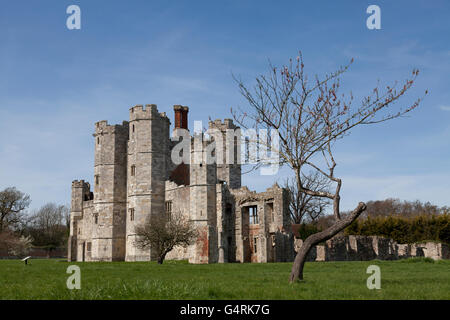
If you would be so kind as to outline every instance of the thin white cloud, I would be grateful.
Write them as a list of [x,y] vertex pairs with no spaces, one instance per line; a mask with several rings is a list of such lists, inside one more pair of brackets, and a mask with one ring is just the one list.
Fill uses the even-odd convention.
[[441,105],[439,108],[443,111],[450,111],[450,105],[444,106],[445,105]]

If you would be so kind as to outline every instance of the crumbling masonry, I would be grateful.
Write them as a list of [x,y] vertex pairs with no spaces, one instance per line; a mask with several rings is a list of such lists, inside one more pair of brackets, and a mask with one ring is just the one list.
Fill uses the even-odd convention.
[[[146,261],[156,259],[152,250],[141,250],[135,247],[135,227],[143,224],[153,215],[170,215],[175,212],[180,213],[194,222],[200,232],[197,241],[187,248],[175,248],[166,259],[188,259],[190,263],[261,262],[292,261],[294,253],[293,242],[289,219],[287,191],[276,184],[265,192],[257,193],[241,186],[241,165],[236,162],[229,164],[189,161],[177,165],[172,162],[171,153],[177,144],[182,130],[188,130],[188,107],[175,105],[175,125],[170,138],[170,121],[166,114],[158,112],[156,105],[139,105],[130,109],[130,121],[119,125],[109,125],[105,120],[95,123],[95,153],[93,193],[89,183],[82,180],[72,181],[71,213],[68,261]],[[210,121],[209,128],[218,128],[224,135],[227,130],[238,129],[230,119]],[[202,154],[198,155],[193,147],[189,156],[191,160],[197,157],[204,159]],[[214,144],[213,140],[202,139],[203,149]],[[190,134],[188,138],[193,146],[195,139]]]

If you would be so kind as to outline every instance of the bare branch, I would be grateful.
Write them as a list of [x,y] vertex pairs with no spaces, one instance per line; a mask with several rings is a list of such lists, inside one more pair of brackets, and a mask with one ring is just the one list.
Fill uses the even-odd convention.
[[135,246],[141,249],[150,249],[155,250],[158,257],[158,263],[162,264],[167,254],[176,246],[188,247],[197,237],[197,231],[193,223],[179,213],[172,215],[170,218],[164,215],[158,216],[153,216],[143,225],[135,227],[135,230],[137,237],[135,241]]
[[[256,77],[256,83],[252,89],[246,86],[241,79],[234,77],[241,93],[251,107],[247,110],[232,110],[233,117],[241,127],[257,129],[261,126],[277,130],[280,140],[279,153],[280,165],[286,164],[293,170],[295,177],[295,189],[306,197],[332,201],[335,228],[341,228],[347,220],[340,217],[340,195],[342,180],[335,176],[336,161],[333,155],[333,147],[336,141],[346,136],[357,126],[375,124],[399,118],[417,108],[422,98],[407,106],[393,109],[395,104],[413,85],[419,73],[415,68],[411,76],[401,84],[397,83],[383,88],[380,83],[356,106],[351,91],[348,95],[339,93],[341,77],[349,68],[353,61],[322,77],[316,75],[313,81],[309,81],[305,71],[301,51],[296,60],[290,59],[288,64],[278,68],[269,63],[269,73]],[[335,186],[334,191],[314,188],[308,184],[308,176],[304,174],[307,169],[314,171]],[[366,205],[362,204],[359,208],[364,211]]]

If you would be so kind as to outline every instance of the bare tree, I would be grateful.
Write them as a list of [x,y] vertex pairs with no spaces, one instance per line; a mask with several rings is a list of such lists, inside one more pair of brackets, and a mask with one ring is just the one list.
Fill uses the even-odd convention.
[[[297,184],[295,178],[287,178],[284,184],[284,188],[288,189],[290,196],[289,209],[292,223],[297,224],[304,222],[314,222],[325,213],[325,209],[330,205],[330,201],[326,198],[313,196],[300,191],[297,187]],[[302,173],[302,177],[305,188],[319,192],[323,192],[328,191],[330,185],[329,180],[324,177],[318,172],[314,172],[306,175]]]
[[20,258],[26,256],[29,252],[32,246],[32,238],[29,236],[22,236],[9,230],[5,230],[4,232],[0,233],[0,253],[5,253],[9,255],[15,256]]
[[[293,171],[297,187],[300,192],[332,201],[334,220],[334,224],[324,230],[309,236],[298,251],[291,271],[290,282],[303,279],[303,270],[305,259],[312,246],[331,238],[352,223],[366,208],[366,204],[361,202],[347,215],[340,217],[340,195],[342,180],[335,175],[336,162],[333,153],[335,142],[349,134],[352,129],[359,126],[379,123],[400,117],[416,108],[420,104],[421,98],[405,108],[391,110],[396,101],[411,88],[418,74],[418,70],[413,70],[410,78],[400,85],[396,82],[391,86],[381,87],[379,83],[357,106],[353,106],[353,95],[339,94],[340,78],[348,69],[353,60],[348,65],[341,67],[336,71],[321,78],[317,76],[311,81],[305,73],[302,56],[300,52],[296,61],[290,60],[289,64],[278,69],[270,64],[270,73],[256,77],[256,85],[252,88],[247,87],[242,80],[235,77],[241,93],[250,105],[248,110],[231,110],[235,121],[243,128],[252,128],[257,130],[260,128],[277,130],[280,142],[279,150],[275,150],[279,155],[281,165],[288,165]],[[305,185],[302,173],[313,169],[334,183],[334,191],[319,191],[308,189]]]
[[434,215],[447,212],[449,208],[443,207],[439,207],[430,203],[430,202],[423,203],[418,200],[414,201],[402,201],[399,199],[389,198],[384,200],[368,201],[366,211],[360,216],[364,218],[371,217],[388,216],[390,215],[399,216],[407,218],[413,217],[419,215]]
[[10,227],[14,228],[23,221],[24,217],[23,212],[31,204],[30,196],[21,192],[14,187],[9,187],[0,192],[0,234],[5,228]]
[[67,226],[66,221],[69,210],[67,206],[51,203],[47,203],[31,215],[28,221],[26,232],[34,239],[33,244],[37,246],[45,247],[49,253],[52,250],[64,244],[67,238]]
[[141,249],[150,249],[155,250],[158,258],[158,263],[162,264],[167,254],[176,246],[188,247],[197,238],[198,234],[194,224],[180,214],[172,214],[171,217],[163,216],[153,216],[143,225],[136,227],[135,230],[137,237],[135,242],[135,246]]

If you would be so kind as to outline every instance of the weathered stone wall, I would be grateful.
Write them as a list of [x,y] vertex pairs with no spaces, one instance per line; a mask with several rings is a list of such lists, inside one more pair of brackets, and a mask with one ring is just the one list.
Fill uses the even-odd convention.
[[[445,259],[450,259],[450,253],[448,245],[440,243],[429,242],[409,244],[397,244],[394,240],[376,236],[349,236],[345,237],[336,237],[329,240],[325,243],[313,247],[307,257],[307,261],[366,261],[375,259],[384,260],[394,260],[413,257],[429,257],[436,260]],[[300,248],[303,242],[301,239],[295,239],[295,253]]]
[[[275,185],[264,192],[258,193],[249,190],[248,188],[244,187],[230,191],[235,199],[235,226],[236,256],[235,260],[238,262],[272,262],[293,261],[293,237],[290,231],[290,226],[289,213],[287,207],[287,191]],[[256,207],[258,215],[258,224],[249,224],[249,207]]]
[[[217,129],[223,144],[216,144],[217,140],[191,137],[188,131],[180,131],[187,128],[187,106],[174,106],[175,111],[179,111],[174,136],[187,134],[190,164],[175,165],[171,159],[171,151],[177,143],[169,138],[170,121],[164,113],[159,113],[156,105],[138,105],[130,109],[130,122],[124,121],[122,125],[108,125],[107,121],[97,122],[94,136],[95,140],[94,191],[90,192],[90,185],[83,181],[74,181],[72,185],[72,201],[68,261],[111,261],[115,260],[138,261],[155,259],[155,254],[150,250],[141,250],[135,247],[135,227],[146,223],[150,216],[167,214],[166,207],[170,203],[173,213],[180,213],[192,221],[198,228],[200,235],[195,243],[187,248],[176,248],[167,255],[167,259],[189,259],[190,263],[292,261],[294,249],[289,217],[287,191],[275,185],[260,194],[241,187],[240,143],[240,132],[231,119],[212,121],[208,127]],[[248,205],[257,206],[259,222],[249,225]],[[222,150],[223,159],[218,164],[209,162]],[[232,148],[226,148],[227,138],[231,140]],[[228,157],[234,159],[233,163],[226,163]]]
[[94,135],[95,143],[94,186],[94,199],[92,204],[85,204],[84,213],[85,249],[86,261],[119,261],[124,260],[125,254],[125,228],[126,206],[126,181],[127,159],[128,122],[124,121],[122,125],[110,125],[105,121],[96,122]]
[[208,155],[206,147],[208,141],[203,141],[203,138],[198,136],[193,138],[194,148],[191,149],[190,178],[190,215],[191,219],[199,231],[199,235],[198,239],[191,249],[191,254],[189,258],[189,263],[213,263],[218,262],[217,231],[217,212],[216,199],[217,167],[215,163],[209,164],[207,159]]
[[213,144],[216,150],[215,155],[217,166],[217,177],[218,181],[223,181],[232,189],[237,189],[241,187],[241,175],[240,146],[238,142],[240,141],[240,129],[234,124],[232,119],[226,119],[222,122],[219,118],[213,121],[210,121],[208,125],[208,131],[216,134]]
[[151,250],[142,250],[135,247],[136,236],[135,231],[135,226],[145,224],[151,215],[161,215],[165,214],[165,181],[167,178],[167,156],[169,153],[169,131],[170,121],[164,113],[159,113],[156,105],[146,105],[145,109],[141,104],[130,109],[130,138],[128,144],[128,165],[127,188],[128,201],[127,206],[127,214],[126,233],[127,237],[126,246],[126,261],[140,261],[144,260],[155,259],[155,255],[151,253]]
[[[172,204],[172,214],[181,214],[185,219],[190,219],[190,187],[183,185],[179,186],[175,183],[170,181],[166,181],[166,201],[170,201]],[[168,253],[166,257],[167,260],[185,260],[189,259],[190,253],[191,248],[184,248],[178,246]]]
[[70,227],[70,230],[68,242],[68,261],[78,261],[78,233],[81,232],[81,225],[80,221],[83,216],[83,203],[84,195],[86,192],[86,188],[89,192],[89,184],[82,180],[80,181],[76,180],[72,182],[71,197]]
[[429,242],[420,242],[422,243],[407,244],[398,246],[402,246],[401,253],[402,251],[402,257],[427,257],[431,258],[435,260],[446,259],[450,259],[450,249],[448,245],[443,243]]

